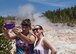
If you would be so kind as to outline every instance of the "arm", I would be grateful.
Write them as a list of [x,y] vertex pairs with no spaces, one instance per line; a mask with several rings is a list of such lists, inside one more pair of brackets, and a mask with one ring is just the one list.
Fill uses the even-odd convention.
[[33,35],[29,36],[26,36],[21,33],[20,32],[18,36],[24,41],[30,44],[33,44],[35,41],[35,37]]
[[10,39],[15,39],[16,37],[17,36],[12,36],[12,37],[8,34],[8,30],[7,29],[3,27],[2,30],[3,34],[4,32],[4,37],[5,35],[8,39],[12,40]]
[[35,41],[35,36],[31,35],[32,36],[26,36],[20,32],[17,31],[19,30],[13,29],[13,32],[18,36],[25,42],[30,43],[28,44],[33,44]]
[[57,52],[56,48],[55,47],[50,41],[50,44],[46,38],[44,38],[43,41],[46,47],[47,47],[51,50],[51,54],[56,54]]

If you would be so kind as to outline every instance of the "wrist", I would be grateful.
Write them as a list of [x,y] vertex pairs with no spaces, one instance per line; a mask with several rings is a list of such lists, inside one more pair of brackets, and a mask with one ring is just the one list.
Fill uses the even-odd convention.
[[21,32],[17,32],[17,35],[21,35]]

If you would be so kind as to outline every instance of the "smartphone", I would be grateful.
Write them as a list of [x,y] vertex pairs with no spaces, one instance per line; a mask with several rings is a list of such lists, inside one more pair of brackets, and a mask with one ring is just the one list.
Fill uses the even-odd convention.
[[15,27],[15,23],[7,23],[3,26],[7,29],[13,29]]

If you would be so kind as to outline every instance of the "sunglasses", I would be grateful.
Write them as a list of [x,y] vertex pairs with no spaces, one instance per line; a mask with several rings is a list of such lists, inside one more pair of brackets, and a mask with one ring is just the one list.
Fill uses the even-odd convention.
[[31,30],[34,31],[36,31],[41,28],[35,28]]

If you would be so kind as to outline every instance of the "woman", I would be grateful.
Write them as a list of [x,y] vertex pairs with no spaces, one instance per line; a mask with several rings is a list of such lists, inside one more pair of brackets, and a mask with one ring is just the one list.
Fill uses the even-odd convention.
[[49,52],[49,48],[51,50],[51,54],[56,54],[56,49],[50,41],[50,44],[44,36],[43,31],[43,30],[42,26],[38,25],[36,25],[33,30],[33,32],[37,38],[37,41],[35,43],[34,50],[34,54],[48,54]]
[[31,24],[30,19],[26,19],[24,20],[23,20],[21,24],[22,28],[22,32],[20,32],[19,33],[18,28],[13,28],[13,32],[17,35],[16,36],[12,36],[12,38],[8,33],[8,31],[4,26],[3,31],[4,35],[8,38],[11,39],[15,39],[16,41],[16,54],[33,54],[34,53],[33,50],[34,44],[33,44],[35,40],[35,38],[30,32],[31,28]]

